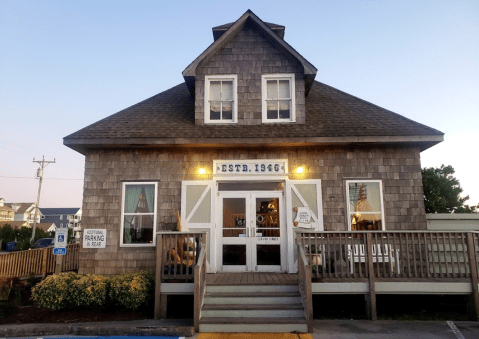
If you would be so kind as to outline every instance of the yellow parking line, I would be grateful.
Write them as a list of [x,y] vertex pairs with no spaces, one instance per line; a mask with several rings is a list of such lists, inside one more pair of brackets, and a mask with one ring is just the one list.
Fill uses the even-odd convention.
[[312,336],[309,334],[304,334],[282,333],[200,333],[196,339],[312,339]]

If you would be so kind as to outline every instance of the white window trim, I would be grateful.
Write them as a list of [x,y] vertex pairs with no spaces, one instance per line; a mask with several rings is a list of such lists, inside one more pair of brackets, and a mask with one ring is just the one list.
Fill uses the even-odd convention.
[[[204,88],[205,86],[204,105],[204,112],[205,124],[228,124],[237,123],[238,119],[238,109],[237,80],[237,74],[231,75],[205,75],[205,81]],[[209,104],[210,81],[219,80],[226,80],[228,79],[233,79],[233,94],[232,121],[224,120],[211,120],[210,117],[210,102]]]
[[[263,74],[262,77],[262,123],[273,123],[292,122],[296,122],[295,110],[296,112],[295,89],[295,73],[290,73],[288,74]],[[267,80],[290,80],[291,98],[291,115],[290,119],[267,119],[267,107],[266,103],[267,93]]]
[[[156,247],[157,220],[157,209],[158,187],[158,182],[123,182],[122,185],[121,216],[120,239],[120,247]],[[153,234],[153,243],[149,244],[124,244],[123,241],[124,216],[125,192],[125,186],[128,185],[150,185],[148,184],[154,185],[154,203]],[[138,213],[138,215],[151,215],[151,213]]]
[[[350,209],[349,192],[349,183],[360,183],[358,182],[365,183],[379,183],[380,195],[381,208],[381,212],[382,222],[381,223],[383,232],[386,228],[384,227],[386,226],[384,210],[384,204],[383,193],[382,180],[368,180],[358,179],[356,180],[346,180],[346,195],[347,213],[348,227],[348,231],[351,231],[351,219],[350,217],[351,213]],[[362,213],[366,213],[364,214],[372,213],[370,214],[377,213],[378,212],[359,212]]]

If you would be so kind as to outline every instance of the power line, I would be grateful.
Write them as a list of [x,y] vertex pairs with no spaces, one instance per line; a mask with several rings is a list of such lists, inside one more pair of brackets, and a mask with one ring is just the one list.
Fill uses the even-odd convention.
[[[42,178],[45,180],[83,180],[85,179],[81,179],[63,178]],[[18,177],[4,176],[0,176],[0,178],[7,178],[24,179],[30,179],[35,180],[38,178],[24,177]]]

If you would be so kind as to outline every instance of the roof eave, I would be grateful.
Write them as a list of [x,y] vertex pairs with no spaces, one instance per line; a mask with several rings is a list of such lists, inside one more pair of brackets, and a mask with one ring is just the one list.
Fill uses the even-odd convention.
[[378,146],[385,147],[389,146],[396,147],[417,147],[423,151],[443,141],[444,135],[421,135],[419,136],[370,136],[326,137],[283,138],[207,138],[135,138],[101,139],[64,139],[64,145],[84,155],[88,154],[90,150],[94,149],[117,148],[148,148],[171,147],[216,147],[220,148],[229,147],[282,147],[327,146]]

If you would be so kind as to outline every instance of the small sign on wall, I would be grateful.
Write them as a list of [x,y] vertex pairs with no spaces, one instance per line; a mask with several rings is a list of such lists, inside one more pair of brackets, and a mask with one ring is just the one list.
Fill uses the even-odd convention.
[[297,227],[307,228],[311,228],[311,214],[312,214],[311,210],[307,207],[295,207],[293,211],[297,212],[296,217],[294,221],[294,226]]
[[106,246],[106,229],[87,229],[83,230],[83,248],[105,248]]

